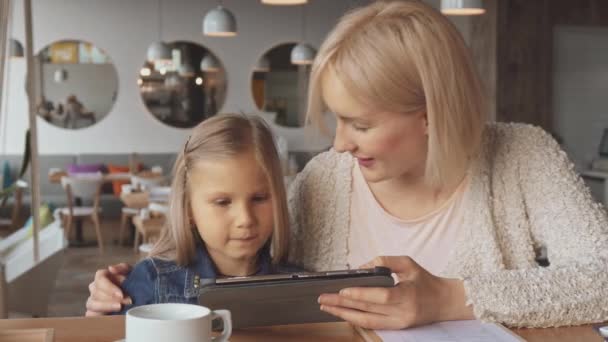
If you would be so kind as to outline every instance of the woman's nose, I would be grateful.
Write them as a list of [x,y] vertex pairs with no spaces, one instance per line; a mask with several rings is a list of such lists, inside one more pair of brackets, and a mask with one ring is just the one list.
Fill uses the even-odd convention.
[[349,137],[347,133],[345,132],[345,128],[343,124],[338,124],[336,128],[336,134],[334,140],[333,146],[336,151],[341,153],[342,152],[351,152],[355,150],[356,146]]

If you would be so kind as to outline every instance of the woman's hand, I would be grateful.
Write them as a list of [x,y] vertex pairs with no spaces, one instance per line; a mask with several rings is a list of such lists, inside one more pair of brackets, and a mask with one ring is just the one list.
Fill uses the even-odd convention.
[[370,329],[399,329],[441,321],[465,319],[474,319],[472,307],[466,305],[466,300],[463,283],[457,279],[440,278],[429,273],[409,257],[405,256],[396,257],[378,257],[361,268],[382,266],[390,268],[396,274],[398,283],[394,288],[352,288],[344,289],[338,294],[324,294],[319,297],[319,302],[322,310],[339,317],[357,326]]
[[94,281],[89,284],[90,295],[86,303],[86,316],[97,316],[119,311],[123,305],[131,304],[131,298],[125,297],[120,286],[131,270],[131,266],[125,263],[110,266],[106,269],[96,270]]

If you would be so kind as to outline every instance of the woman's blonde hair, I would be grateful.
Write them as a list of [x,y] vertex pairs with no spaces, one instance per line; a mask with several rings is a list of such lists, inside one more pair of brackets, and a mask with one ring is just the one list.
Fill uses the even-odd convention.
[[329,68],[334,72],[351,96],[367,107],[390,112],[411,113],[426,111],[428,122],[428,147],[425,176],[426,182],[438,188],[454,180],[452,176],[462,174],[478,151],[486,119],[486,105],[480,81],[463,38],[451,22],[436,10],[420,1],[377,1],[369,5],[353,10],[345,15],[324,41],[312,66],[307,119],[320,125],[322,116],[327,109],[322,97],[322,79]]
[[270,245],[273,264],[285,260],[289,242],[289,222],[284,183],[280,162],[271,131],[260,117],[232,114],[222,114],[205,120],[194,128],[182,151],[178,156],[173,169],[173,176],[167,221],[159,240],[149,255],[173,259],[180,265],[186,265],[193,261],[196,247],[195,242],[199,234],[192,226],[189,174],[198,161],[230,157],[249,152],[253,153],[268,180],[273,204],[274,225]]

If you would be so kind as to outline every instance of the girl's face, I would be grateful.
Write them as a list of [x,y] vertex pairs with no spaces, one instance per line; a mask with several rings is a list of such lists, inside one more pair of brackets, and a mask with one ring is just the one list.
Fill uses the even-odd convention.
[[232,267],[241,263],[250,264],[256,261],[257,253],[269,239],[272,234],[274,225],[273,208],[273,200],[268,182],[253,153],[245,152],[232,157],[197,162],[190,174],[190,192],[192,215],[194,221],[211,257],[221,271],[224,264]]
[[367,181],[372,183],[404,177],[422,177],[424,173],[427,150],[427,121],[425,112],[413,113],[399,113],[380,111],[373,108],[366,108],[348,93],[341,81],[337,78],[333,70],[329,67],[322,78],[322,96],[329,109],[336,115],[337,123],[334,145],[335,150],[339,152],[350,152],[357,160],[364,177]]

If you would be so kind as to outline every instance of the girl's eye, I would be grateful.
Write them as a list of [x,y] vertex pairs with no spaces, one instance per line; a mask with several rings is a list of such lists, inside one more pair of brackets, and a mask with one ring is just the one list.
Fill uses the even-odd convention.
[[218,199],[214,201],[214,205],[215,204],[219,206],[223,206],[221,207],[227,206],[231,204],[231,201],[228,199]]
[[269,199],[269,195],[267,194],[258,194],[254,196],[253,199],[254,202],[264,202],[268,200]]

